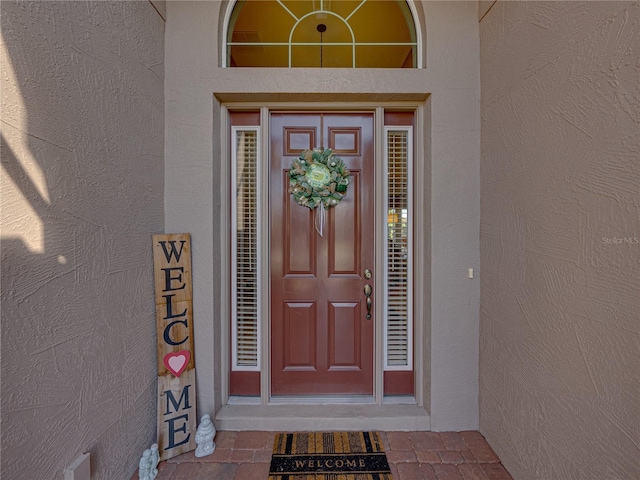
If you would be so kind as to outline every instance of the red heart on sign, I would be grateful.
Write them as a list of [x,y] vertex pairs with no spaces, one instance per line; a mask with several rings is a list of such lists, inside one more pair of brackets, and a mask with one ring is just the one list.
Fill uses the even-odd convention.
[[190,360],[190,352],[187,350],[183,350],[176,352],[172,352],[165,355],[163,360],[166,367],[169,371],[177,377],[181,375],[187,366]]

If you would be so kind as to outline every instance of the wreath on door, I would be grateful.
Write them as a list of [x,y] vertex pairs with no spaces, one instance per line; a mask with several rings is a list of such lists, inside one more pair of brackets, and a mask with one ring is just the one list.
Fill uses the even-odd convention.
[[289,174],[290,179],[289,192],[298,204],[313,209],[321,205],[325,210],[337,205],[345,196],[350,179],[350,174],[342,159],[334,154],[331,149],[315,149],[303,151],[299,158],[293,160]]

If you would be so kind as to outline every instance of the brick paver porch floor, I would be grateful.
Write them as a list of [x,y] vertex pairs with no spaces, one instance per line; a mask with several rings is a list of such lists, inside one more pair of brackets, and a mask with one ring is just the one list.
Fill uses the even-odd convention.
[[[394,480],[512,480],[511,476],[501,464],[500,460],[480,433],[476,431],[459,432],[381,432],[383,442]],[[212,455],[196,459],[193,452],[181,455],[160,463],[157,480],[267,480],[275,432],[255,431],[234,432],[220,431],[215,436],[216,449]],[[138,480],[137,471],[131,480]]]

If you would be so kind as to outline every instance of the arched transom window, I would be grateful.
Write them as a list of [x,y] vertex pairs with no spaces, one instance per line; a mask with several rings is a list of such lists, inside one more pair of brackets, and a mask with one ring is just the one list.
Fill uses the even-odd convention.
[[229,21],[226,42],[225,66],[238,67],[301,67],[334,68],[415,68],[418,62],[416,32],[413,16],[407,2],[402,0],[241,0],[236,3]]

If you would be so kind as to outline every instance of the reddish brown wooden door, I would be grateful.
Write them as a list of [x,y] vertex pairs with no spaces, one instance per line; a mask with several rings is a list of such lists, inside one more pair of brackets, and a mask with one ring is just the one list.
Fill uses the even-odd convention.
[[[364,269],[374,270],[374,128],[373,113],[273,113],[271,117],[270,172],[271,294],[271,394],[277,395],[373,394],[373,359],[374,319],[366,320],[366,301],[363,291],[365,284],[374,282],[364,278]],[[336,206],[328,210],[322,237],[315,228],[313,211],[297,204],[288,191],[288,172],[292,161],[304,150],[317,147],[330,148],[343,159],[352,174],[346,197]]]

